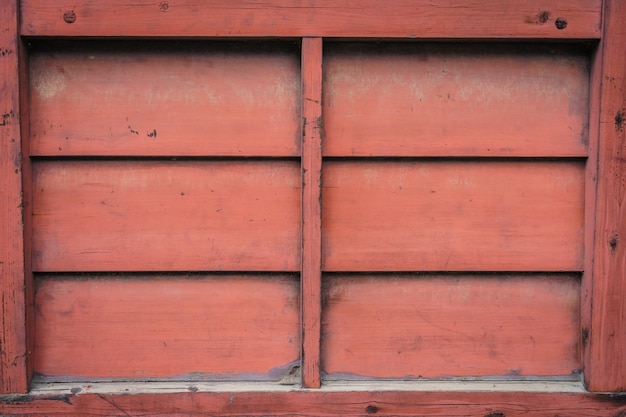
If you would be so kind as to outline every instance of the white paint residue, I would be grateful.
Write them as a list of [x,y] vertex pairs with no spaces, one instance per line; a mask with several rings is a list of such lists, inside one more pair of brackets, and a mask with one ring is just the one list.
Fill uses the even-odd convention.
[[33,81],[33,86],[35,90],[40,96],[42,98],[50,98],[63,91],[66,87],[65,78],[61,73],[55,71],[47,72],[36,74]]

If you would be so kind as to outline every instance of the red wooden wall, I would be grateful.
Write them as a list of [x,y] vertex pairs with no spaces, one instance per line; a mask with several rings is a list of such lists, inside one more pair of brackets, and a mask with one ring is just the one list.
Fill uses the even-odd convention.
[[[92,3],[50,6],[35,0],[5,1],[1,20],[9,23],[0,61],[8,105],[2,132],[7,156],[0,166],[13,179],[3,183],[10,206],[0,221],[8,237],[3,249],[3,413],[125,413],[288,414],[299,410],[305,414],[547,415],[554,409],[569,415],[622,415],[623,400],[583,391],[625,391],[624,325],[620,139],[623,135],[623,6],[617,2],[517,2],[505,8],[492,0],[447,6],[397,1],[382,12],[376,2],[297,5],[291,1],[236,3]],[[452,393],[458,403],[432,393],[419,398],[420,382],[491,380],[490,393]],[[138,394],[123,398],[116,391],[141,383]],[[158,382],[178,393],[154,395]],[[514,381],[527,381],[510,394],[502,390]],[[548,393],[566,386],[579,393]],[[451,390],[473,389],[459,381]],[[228,396],[195,391],[224,390]],[[546,393],[530,394],[540,383]]]

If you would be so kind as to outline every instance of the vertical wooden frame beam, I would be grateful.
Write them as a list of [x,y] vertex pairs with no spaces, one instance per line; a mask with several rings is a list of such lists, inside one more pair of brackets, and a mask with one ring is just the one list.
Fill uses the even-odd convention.
[[34,348],[35,342],[34,333],[35,327],[34,292],[34,278],[32,270],[32,198],[32,170],[30,144],[30,80],[29,53],[26,40],[18,39],[19,62],[19,92],[21,145],[22,179],[22,200],[24,263],[24,282],[26,353],[26,377],[27,387],[30,387],[34,371]]
[[584,259],[581,286],[581,360],[584,368],[587,363],[590,354],[589,343],[589,335],[591,327],[592,315],[593,273],[594,250],[597,189],[599,140],[600,126],[600,95],[602,80],[602,53],[600,47],[592,52],[590,60],[590,84],[588,157],[586,162],[585,185],[585,202],[584,211],[585,215],[584,246]]
[[626,391],[626,76],[626,55],[623,50],[626,37],[626,4],[621,0],[606,0],[604,6],[604,34],[600,45],[601,73],[600,81],[601,85],[599,106],[590,110],[600,114],[599,132],[598,175],[594,246],[593,253],[591,319],[585,366],[585,378],[589,391]]
[[302,303],[302,383],[305,388],[319,388],[321,383],[320,370],[321,275],[321,173],[322,163],[321,144],[323,131],[322,122],[322,38],[302,38],[302,113],[303,125],[302,148],[302,249],[301,289]]
[[26,352],[26,330],[24,275],[24,250],[22,204],[22,173],[20,127],[18,49],[19,51],[18,30],[18,2],[14,0],[0,0],[0,195],[2,199],[0,203],[0,282],[2,317],[2,327],[0,335],[0,393],[23,392],[27,391]]

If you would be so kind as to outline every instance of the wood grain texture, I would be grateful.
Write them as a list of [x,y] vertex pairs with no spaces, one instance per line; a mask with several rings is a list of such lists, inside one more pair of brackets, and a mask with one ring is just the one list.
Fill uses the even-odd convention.
[[599,150],[595,245],[593,249],[594,258],[593,269],[593,290],[591,328],[589,336],[589,354],[586,370],[586,380],[591,391],[626,391],[626,246],[624,242],[626,235],[626,160],[624,156],[626,152],[626,57],[624,53],[624,40],[626,36],[626,3],[608,0],[605,9],[605,37],[601,46],[602,60],[602,86],[600,108],[600,140],[601,146]]
[[[32,257],[31,247],[32,226],[31,217],[23,214],[32,212],[32,159],[24,156],[30,155],[29,123],[20,123],[21,135],[22,171],[22,200],[24,248],[24,285],[26,342],[26,373],[29,386],[33,376],[34,361],[33,357],[34,347],[34,280],[30,261]],[[28,80],[29,56],[27,42],[21,40],[19,44],[19,74],[20,80]],[[30,104],[28,82],[20,82],[20,107],[23,121],[30,112]]]
[[603,74],[602,67],[602,49],[601,43],[593,53],[590,75],[590,127],[589,156],[586,163],[585,208],[585,221],[584,244],[585,248],[583,273],[581,280],[581,337],[584,368],[588,370],[589,359],[591,352],[589,348],[589,335],[592,323],[592,311],[594,276],[594,256],[596,224],[597,190],[598,177],[599,151],[601,143],[600,134],[600,106]]
[[329,46],[325,58],[324,81],[324,156],[586,156],[588,144],[589,62],[587,52],[566,46],[477,44],[351,44],[340,43]]
[[180,271],[205,270],[238,271],[298,271],[300,267],[301,215],[301,185],[299,164],[294,161],[189,161],[85,161],[41,162],[34,164],[33,243],[33,270],[38,271]]
[[302,213],[302,304],[303,376],[303,386],[309,388],[320,388],[320,333],[321,283],[321,180],[322,158],[321,148],[322,138],[322,38],[304,38],[302,42],[302,102],[304,130],[302,149],[302,174],[303,178]]
[[365,377],[406,379],[487,376],[496,375],[514,377],[527,376],[570,375],[580,371],[580,284],[578,275],[497,275],[493,276],[467,275],[438,276],[434,275],[325,276],[322,346],[322,368],[328,379],[357,379]]
[[299,67],[297,51],[293,43],[272,44],[238,43],[161,43],[145,44],[95,44],[75,43],[48,46],[44,43],[33,51],[30,66],[31,108],[30,121],[31,156],[105,155],[138,156],[210,155],[217,156],[298,156],[300,151],[299,88]]
[[456,0],[443,3],[426,0],[412,1],[396,1],[383,7],[375,0],[315,0],[304,3],[297,0],[245,1],[215,0],[204,2],[188,0],[154,2],[150,0],[93,2],[89,0],[56,2],[52,4],[44,0],[22,0],[22,34],[29,36],[112,36],[255,37],[300,37],[305,36],[342,37],[443,38],[489,38],[592,39],[600,37],[601,0],[510,1],[505,4],[497,0]]
[[374,415],[378,416],[515,417],[553,417],[557,415],[576,417],[618,417],[626,411],[626,402],[623,397],[592,394],[551,393],[545,394],[517,392],[513,393],[475,392],[383,392],[379,391],[351,392],[321,392],[317,390],[295,392],[267,392],[223,393],[193,392],[173,394],[162,394],[114,395],[100,394],[47,396],[1,396],[0,413],[20,416],[40,415],[45,416],[55,415],[71,417],[88,415],[99,416],[123,415],[130,416],[160,415],[181,416],[187,415],[202,416],[229,415],[244,416],[294,416],[353,416]]
[[142,379],[179,378],[188,380],[235,379],[278,380],[289,364],[299,359],[299,287],[296,276],[231,275],[227,276],[198,275],[194,276],[100,276],[87,278],[55,276],[39,278],[36,296],[36,334],[35,371],[49,380],[86,379]]
[[0,333],[0,393],[17,392],[25,392],[27,388],[27,354],[24,279],[24,257],[22,199],[22,163],[20,127],[20,110],[18,74],[18,9],[15,1],[1,0],[0,5],[0,71],[0,193],[2,197],[0,206],[0,307],[2,317]]
[[327,161],[323,171],[323,231],[322,264],[325,271],[577,271],[582,268],[583,254],[584,162],[575,162],[422,160],[418,161]]

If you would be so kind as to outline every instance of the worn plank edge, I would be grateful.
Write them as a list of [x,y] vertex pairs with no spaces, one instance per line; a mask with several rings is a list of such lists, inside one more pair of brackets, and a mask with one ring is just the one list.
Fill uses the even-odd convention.
[[[515,380],[499,381],[450,381],[434,380],[432,381],[328,381],[323,383],[320,389],[314,389],[310,391],[334,392],[370,391],[374,389],[378,391],[457,392],[533,392],[556,393],[582,393],[586,392],[581,380],[547,380],[519,381]],[[114,383],[103,382],[93,383],[40,383],[33,383],[30,394],[34,396],[42,395],[121,394],[197,392],[275,392],[308,391],[297,386],[255,382],[221,383],[155,382],[136,382]]]

